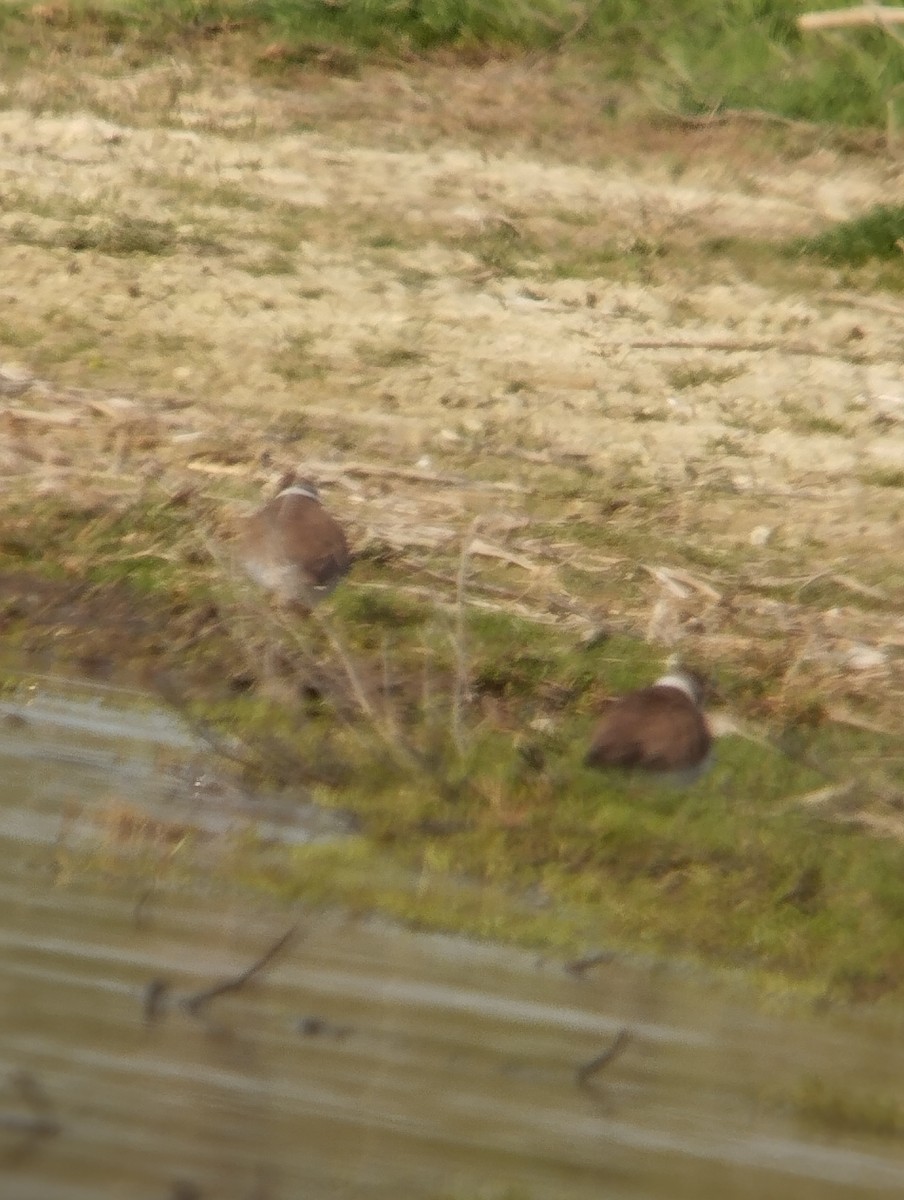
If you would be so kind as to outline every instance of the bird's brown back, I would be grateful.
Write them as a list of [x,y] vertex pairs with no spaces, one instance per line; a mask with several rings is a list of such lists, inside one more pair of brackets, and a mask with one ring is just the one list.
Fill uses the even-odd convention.
[[300,568],[308,577],[312,586],[328,586],[348,571],[351,565],[351,557],[345,535],[340,525],[314,498],[296,493],[289,493],[275,498],[248,520],[244,541],[249,555],[275,563],[286,563]]
[[599,767],[611,766],[664,772],[685,770],[696,765],[705,758],[713,742],[704,715],[680,689],[654,685],[614,701],[595,729],[586,759],[587,765]]

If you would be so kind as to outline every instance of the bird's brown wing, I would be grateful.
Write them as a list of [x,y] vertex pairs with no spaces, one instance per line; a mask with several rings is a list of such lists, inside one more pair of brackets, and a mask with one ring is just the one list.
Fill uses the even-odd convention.
[[592,766],[636,767],[653,771],[672,771],[685,769],[704,759],[712,742],[704,717],[689,698],[676,689],[650,687],[614,702],[596,727],[585,762]]
[[339,524],[317,501],[303,495],[291,494],[273,501],[277,508],[274,530],[279,540],[281,556],[302,568],[308,575],[313,586],[326,586],[348,571],[351,565],[351,558],[344,532]]
[[598,767],[612,766],[630,768],[638,765],[643,756],[643,748],[635,726],[636,715],[632,696],[610,703],[609,708],[594,730],[590,748],[585,759],[587,765]]

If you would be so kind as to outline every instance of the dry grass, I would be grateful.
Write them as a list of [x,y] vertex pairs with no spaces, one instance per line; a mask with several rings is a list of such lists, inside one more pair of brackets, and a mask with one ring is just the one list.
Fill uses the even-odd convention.
[[[365,429],[354,458],[324,456],[334,425],[306,410],[303,438],[270,435],[258,412],[235,413],[225,430],[216,407],[145,396],[138,400],[87,389],[64,389],[32,380],[0,413],[7,477],[19,493],[59,502],[70,496],[75,519],[92,518],[71,541],[62,566],[77,572],[90,551],[94,570],[105,568],[95,549],[105,523],[120,522],[125,507],[134,502],[188,506],[198,524],[195,545],[130,546],[128,535],[107,564],[116,577],[129,578],[144,561],[180,563],[216,547],[223,578],[230,574],[228,544],[235,521],[283,465],[300,462],[321,481],[331,506],[347,522],[360,562],[349,586],[363,600],[384,590],[454,615],[462,605],[461,548],[467,551],[467,604],[476,610],[512,615],[589,638],[597,630],[645,636],[654,642],[728,667],[763,693],[750,710],[777,723],[817,703],[824,716],[893,728],[903,682],[904,623],[896,563],[879,541],[857,548],[853,527],[846,547],[844,519],[862,518],[864,500],[879,511],[891,488],[858,489],[829,498],[822,488],[795,497],[792,488],[768,490],[774,535],[754,546],[735,531],[742,521],[771,519],[764,505],[750,518],[747,494],[720,486],[723,468],[718,462],[681,487],[625,482],[620,489],[602,488],[585,461],[548,449],[528,462],[501,449],[491,459],[456,454],[441,472],[425,455],[409,468],[386,456],[385,432]],[[791,536],[787,509],[792,497],[798,522],[811,510],[814,522],[839,512],[830,549],[827,538]],[[882,515],[894,527],[893,504]],[[7,551],[15,548],[15,533],[7,534]],[[366,444],[375,458],[359,457]],[[285,424],[275,413],[271,428]]]

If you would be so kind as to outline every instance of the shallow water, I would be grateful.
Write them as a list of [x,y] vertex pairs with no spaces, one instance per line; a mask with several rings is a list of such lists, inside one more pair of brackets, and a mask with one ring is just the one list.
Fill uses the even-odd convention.
[[[766,1015],[738,1001],[742,992],[680,968],[602,963],[580,977],[530,955],[452,938],[418,936],[369,920],[272,907],[257,899],[215,895],[203,887],[148,898],[121,882],[59,874],[58,839],[103,837],[103,825],[91,822],[117,804],[199,825],[213,839],[250,822],[285,840],[343,835],[333,819],[299,808],[250,801],[217,780],[216,765],[173,718],[125,691],[33,679],[0,703],[0,1196],[25,1200],[212,1198],[223,1200],[368,1197],[403,1200],[542,1200],[711,1197],[836,1198],[904,1194],[904,1145],[896,1139],[812,1131],[800,1123],[790,1099],[808,1078],[902,1101],[903,1017],[855,1012],[791,1018]],[[254,984],[211,1001],[202,1020],[186,1012],[179,998],[243,971],[295,921],[299,933]],[[632,1034],[623,1051],[586,1087],[577,1086],[574,1071],[610,1045],[622,1027]],[[172,987],[155,1021],[145,1020],[145,989],[158,978]]]

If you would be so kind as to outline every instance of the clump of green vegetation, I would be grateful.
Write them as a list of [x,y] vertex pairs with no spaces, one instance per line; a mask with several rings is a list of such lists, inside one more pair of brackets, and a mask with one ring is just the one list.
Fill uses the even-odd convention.
[[340,4],[300,4],[295,0],[170,0],[163,4],[127,0],[103,5],[79,0],[59,9],[20,0],[0,6],[0,24],[9,59],[26,59],[53,43],[66,54],[77,54],[115,44],[126,45],[139,55],[192,46],[198,53],[218,41],[242,45],[251,62],[272,74],[313,64],[340,74],[353,74],[366,55],[452,54],[467,62],[528,52],[566,53],[592,67],[602,82],[631,80],[632,90],[647,89],[658,97],[658,106],[689,113],[712,113],[731,108],[764,109],[792,117],[851,125],[883,125],[888,95],[904,80],[904,49],[877,28],[853,29],[832,37],[797,30],[800,0],[728,0],[727,4],[701,6],[694,0],[679,0],[653,15],[641,0],[575,6],[568,0],[433,0],[415,4],[375,4],[368,0],[348,0]]
[[651,264],[668,254],[666,243],[637,236],[624,244],[608,239],[603,239],[591,245],[573,243],[566,237],[560,238],[543,248],[543,275],[549,278],[566,278],[589,279],[609,276],[646,279],[649,275]]
[[815,434],[824,434],[835,435],[845,433],[845,428],[842,423],[819,412],[811,410],[806,406],[792,400],[784,399],[780,405],[780,409],[787,418],[790,428],[796,432],[806,435]]
[[873,486],[889,488],[904,488],[904,469],[896,468],[877,468],[871,472],[862,476],[862,482]]
[[798,1116],[808,1124],[837,1133],[867,1134],[879,1137],[897,1137],[904,1134],[904,1104],[893,1097],[879,1095],[869,1096],[854,1092],[846,1085],[832,1085],[819,1076],[804,1080],[793,1097],[794,1108]]
[[290,254],[277,250],[272,250],[261,256],[247,258],[242,264],[242,268],[249,274],[253,276],[266,276],[289,275],[296,273],[296,266],[294,260]]
[[697,387],[707,383],[717,385],[728,381],[744,373],[745,368],[736,366],[720,366],[701,364],[682,364],[670,370],[667,377],[670,387],[679,390],[692,387]]
[[315,339],[311,334],[303,332],[286,337],[281,347],[273,356],[272,369],[285,380],[290,383],[295,383],[308,378],[319,377],[323,372],[323,367],[313,349]]
[[118,257],[137,255],[161,256],[173,254],[181,243],[198,254],[225,254],[227,248],[216,239],[200,232],[179,236],[173,223],[123,214],[118,214],[111,218],[97,221],[80,220],[51,229],[46,226],[36,226],[29,220],[18,221],[11,231],[14,238],[21,243],[50,247],[58,247],[74,252],[95,251],[102,254]]
[[860,266],[873,259],[894,260],[904,265],[904,205],[876,205],[860,216],[838,223],[822,233],[796,243],[799,251],[817,256],[834,265]]
[[62,240],[66,248],[75,251],[94,250],[108,255],[125,256],[133,254],[161,255],[171,253],[175,247],[176,237],[174,227],[169,223],[123,215],[95,226],[90,225],[74,226],[64,232]]
[[496,274],[515,274],[519,264],[525,257],[530,257],[533,247],[527,240],[523,232],[512,223],[506,220],[498,220],[491,222],[487,222],[477,233],[465,235],[457,239],[455,243],[458,247],[471,253],[484,268]]
[[415,363],[425,360],[426,354],[415,346],[402,344],[376,345],[364,343],[359,346],[360,356],[371,365],[386,369]]

